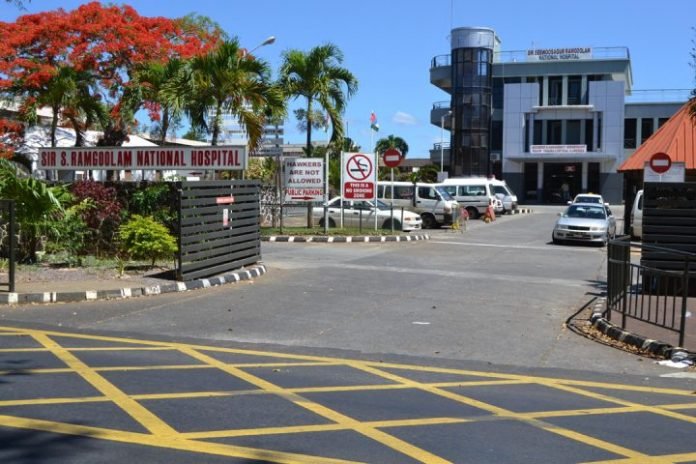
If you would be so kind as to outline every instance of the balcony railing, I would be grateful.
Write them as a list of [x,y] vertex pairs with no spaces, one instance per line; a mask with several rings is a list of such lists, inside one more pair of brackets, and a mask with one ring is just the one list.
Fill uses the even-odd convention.
[[441,101],[433,103],[433,108],[434,110],[439,109],[450,109],[451,103],[448,99],[447,101]]
[[682,103],[687,101],[691,96],[691,89],[652,89],[650,90],[632,90],[629,96],[628,94],[625,99],[626,103]]
[[[591,60],[604,60],[621,59],[630,60],[630,54],[627,47],[595,47],[591,49]],[[528,50],[517,50],[513,51],[501,51],[494,53],[493,59],[493,63],[505,63],[528,62]],[[445,55],[437,55],[431,61],[431,69],[439,67],[451,66],[451,54]]]

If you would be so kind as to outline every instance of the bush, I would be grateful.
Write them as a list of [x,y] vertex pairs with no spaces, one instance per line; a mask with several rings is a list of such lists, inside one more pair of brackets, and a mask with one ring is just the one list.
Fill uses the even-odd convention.
[[118,228],[122,218],[122,205],[117,198],[115,189],[94,181],[77,181],[70,187],[76,203],[80,203],[89,198],[88,207],[81,210],[82,218],[89,228],[92,235],[90,243],[93,249],[86,250],[98,255],[104,250],[111,251],[114,233]]
[[151,217],[145,217],[138,215],[133,215],[127,223],[121,225],[118,231],[118,236],[120,240],[120,248],[127,256],[136,259],[150,259],[153,267],[157,259],[167,259],[172,258],[177,249],[176,238],[172,236],[164,225],[158,222]]

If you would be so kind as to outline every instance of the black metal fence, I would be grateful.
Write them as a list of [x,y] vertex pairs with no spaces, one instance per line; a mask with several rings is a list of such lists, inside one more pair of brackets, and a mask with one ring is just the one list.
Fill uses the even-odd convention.
[[15,292],[16,253],[17,243],[16,229],[15,200],[0,200],[0,256],[7,264],[7,280],[0,280],[0,288],[10,292]]
[[260,184],[255,181],[186,181],[177,183],[179,193],[179,248],[177,268],[177,280],[189,280],[214,276],[260,261],[261,257],[260,247],[259,206]]
[[[696,272],[689,267],[696,263],[696,254],[647,244],[630,243],[630,237],[626,236],[613,240],[608,244],[607,295],[607,319],[611,320],[614,314],[619,316],[621,327],[625,328],[629,318],[659,327],[678,334],[679,338],[679,345],[683,346],[686,327],[686,320],[689,304],[689,289],[696,281]],[[647,253],[664,260],[681,263],[678,269],[667,269],[646,265],[645,261],[641,262],[641,256]]]

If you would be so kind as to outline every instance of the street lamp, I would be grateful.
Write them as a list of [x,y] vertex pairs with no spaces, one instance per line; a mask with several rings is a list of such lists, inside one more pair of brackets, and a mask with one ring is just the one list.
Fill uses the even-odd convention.
[[[450,109],[447,113],[442,115],[441,118],[441,139],[440,146],[441,144],[440,163],[440,172],[443,173],[444,171],[444,120],[446,116],[452,116],[452,112]],[[451,146],[450,149],[451,151]]]
[[276,39],[275,36],[270,36],[267,38],[261,43],[246,53],[250,54],[259,48],[264,46],[269,45],[274,43]]

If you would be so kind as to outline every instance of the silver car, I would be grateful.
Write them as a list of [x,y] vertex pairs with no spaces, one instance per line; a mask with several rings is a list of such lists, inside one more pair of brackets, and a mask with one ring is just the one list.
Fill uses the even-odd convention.
[[553,230],[552,239],[553,243],[561,243],[566,241],[589,242],[605,245],[609,240],[614,238],[616,234],[616,221],[608,206],[596,203],[573,203],[562,213],[560,213]]

